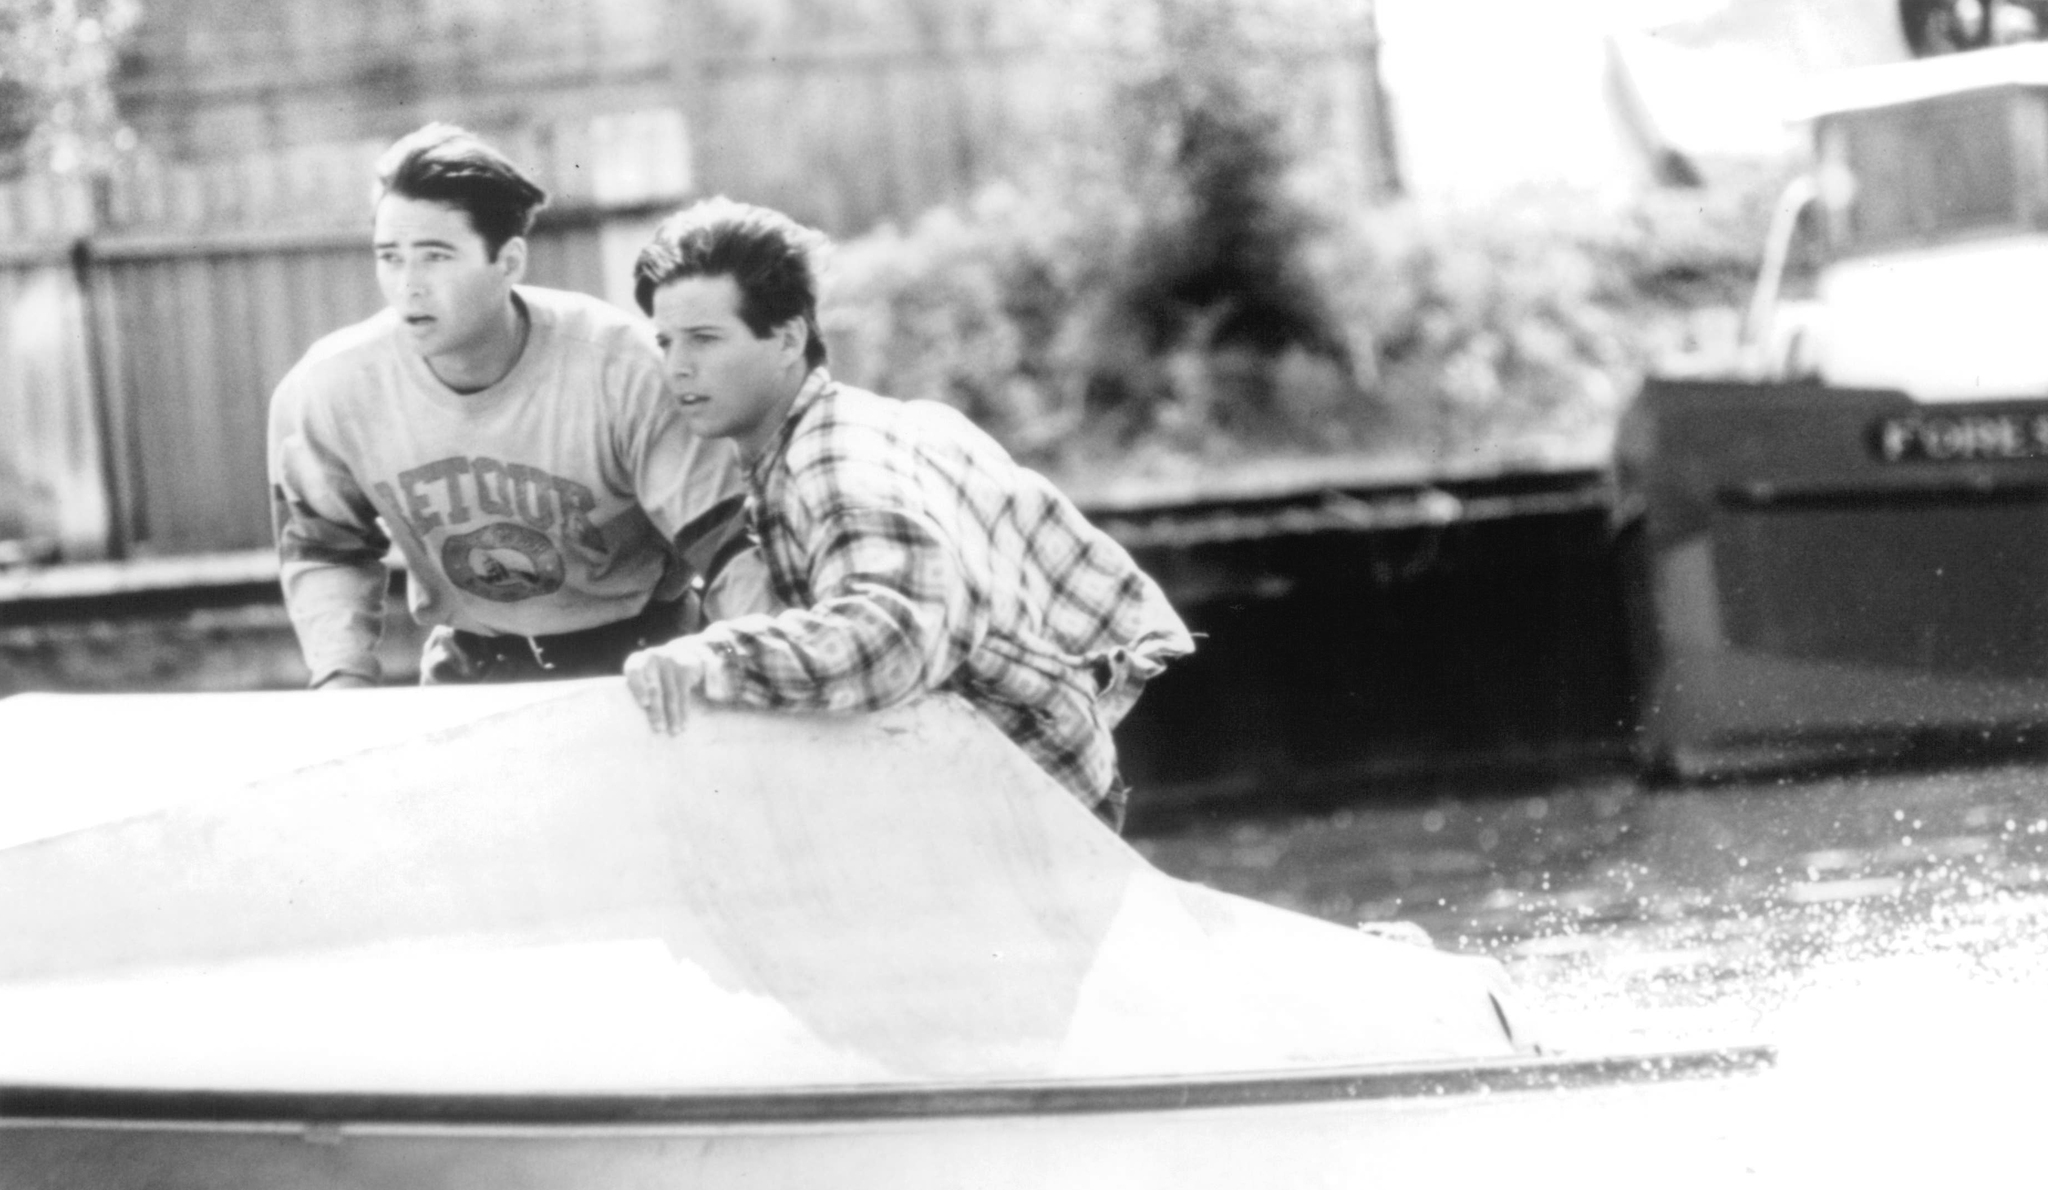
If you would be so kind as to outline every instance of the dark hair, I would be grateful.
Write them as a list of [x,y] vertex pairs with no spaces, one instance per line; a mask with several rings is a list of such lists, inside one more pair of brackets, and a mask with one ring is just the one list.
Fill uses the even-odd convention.
[[690,277],[731,276],[740,293],[739,318],[757,338],[764,338],[792,318],[803,318],[806,330],[805,361],[810,368],[825,364],[827,351],[817,320],[817,283],[812,256],[825,244],[825,236],[774,210],[720,197],[699,201],[663,220],[635,263],[635,298],[642,311],[651,315],[654,292],[664,284]]
[[493,260],[508,239],[529,234],[536,214],[546,203],[549,195],[522,170],[466,129],[435,121],[398,140],[380,156],[375,166],[378,199],[393,194],[414,200],[440,203],[465,212]]

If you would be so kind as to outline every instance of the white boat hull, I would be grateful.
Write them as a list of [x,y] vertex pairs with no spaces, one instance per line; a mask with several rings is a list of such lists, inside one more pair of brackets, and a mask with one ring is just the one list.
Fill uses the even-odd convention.
[[524,689],[308,695],[29,697],[0,702],[0,748],[22,779],[0,795],[0,1187],[151,1187],[894,1187],[1343,1185],[1495,1158],[1462,1139],[1502,1124],[1547,1151],[1616,1126],[1610,1107],[1631,1105],[1643,1144],[1675,1135],[1722,1081],[1685,1077],[1760,1066],[1762,1053],[1614,1063],[1544,1060],[1513,1032],[1497,965],[1344,928],[1172,879],[1152,868],[962,703],[941,698],[863,718],[703,713],[680,738],[652,736],[616,680]]

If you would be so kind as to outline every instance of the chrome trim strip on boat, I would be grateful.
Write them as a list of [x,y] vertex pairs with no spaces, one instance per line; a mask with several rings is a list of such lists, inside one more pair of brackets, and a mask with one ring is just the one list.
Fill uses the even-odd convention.
[[1775,1048],[1759,1045],[1707,1050],[1587,1058],[1543,1057],[1474,1064],[1423,1064],[1363,1070],[1054,1083],[793,1089],[789,1091],[594,1094],[366,1093],[231,1091],[0,1085],[0,1127],[22,1120],[132,1120],[251,1123],[279,1120],[394,1124],[553,1125],[624,1125],[834,1121],[946,1117],[1142,1112],[1461,1096],[1645,1083],[1761,1072],[1775,1065]]

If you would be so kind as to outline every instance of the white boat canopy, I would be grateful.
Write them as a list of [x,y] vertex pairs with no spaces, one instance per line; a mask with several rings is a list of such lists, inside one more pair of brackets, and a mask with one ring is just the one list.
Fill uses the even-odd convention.
[[1843,113],[1910,104],[1944,96],[2007,87],[2048,87],[2048,41],[2020,44],[1841,70],[1813,77],[1797,88],[1787,111],[1788,121],[1806,121]]

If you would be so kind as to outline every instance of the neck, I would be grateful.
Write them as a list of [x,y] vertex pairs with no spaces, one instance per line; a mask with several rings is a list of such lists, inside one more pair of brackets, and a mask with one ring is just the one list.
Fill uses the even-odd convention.
[[754,430],[740,437],[738,444],[743,463],[749,468],[757,464],[775,440],[782,427],[790,416],[794,403],[811,371],[808,367],[799,365],[786,381],[774,405]]
[[429,368],[442,383],[458,393],[469,394],[489,388],[507,376],[521,357],[529,335],[530,322],[522,303],[515,296],[506,302],[498,318],[492,320],[485,334],[476,341],[425,359]]

